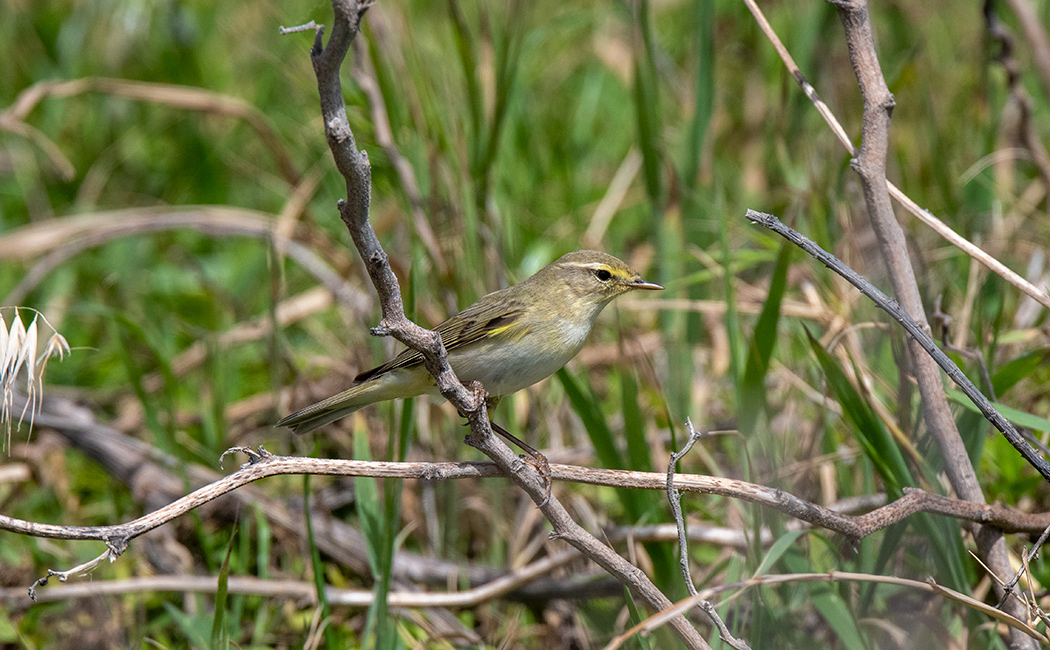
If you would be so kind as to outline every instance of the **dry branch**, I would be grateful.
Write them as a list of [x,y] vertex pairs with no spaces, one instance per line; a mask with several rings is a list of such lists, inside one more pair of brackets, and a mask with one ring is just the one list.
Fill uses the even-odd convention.
[[[455,592],[394,591],[387,595],[389,606],[400,608],[474,608],[496,599],[507,597],[526,585],[579,557],[575,550],[567,550],[555,555],[546,557],[514,570],[477,587]],[[218,587],[218,581],[212,576],[169,575],[128,578],[130,579],[85,582],[39,591],[35,600],[47,602],[144,592],[214,593]],[[318,588],[311,582],[291,580],[269,580],[248,576],[229,576],[227,586],[229,593],[256,595],[274,598],[293,598],[307,605],[316,605]],[[328,585],[325,590],[327,602],[332,605],[357,608],[371,606],[375,600],[375,590],[337,588]],[[25,599],[25,590],[21,588],[0,589],[0,601],[19,602]]]
[[[862,143],[858,149],[803,75],[753,0],[743,0],[759,25],[795,78],[842,143],[855,157],[853,165],[861,179],[870,220],[877,237],[897,297],[906,312],[912,315],[924,330],[928,329],[903,234],[893,214],[890,196],[940,234],[1045,307],[1050,309],[1050,296],[956,233],[905,195],[886,178],[885,165],[888,148],[888,129],[893,103],[878,61],[866,1],[834,0],[845,32],[850,57],[862,95],[864,105]],[[911,342],[909,348],[915,361],[917,379],[924,406],[924,417],[940,448],[952,486],[959,495],[968,500],[984,502],[983,494],[950,412],[932,360],[921,352],[917,343]],[[999,576],[1012,573],[1002,536],[993,529],[978,526],[974,531],[981,553]],[[1011,639],[1020,647],[1032,647],[1029,640],[1014,634]],[[1018,616],[1025,614],[1011,602],[1011,613]]]
[[[248,453],[252,461],[233,473],[207,484],[166,506],[125,524],[100,527],[82,527],[39,524],[0,516],[0,529],[40,537],[83,540],[110,541],[121,546],[146,532],[216,499],[263,478],[282,475],[364,476],[378,478],[441,480],[506,477],[507,473],[493,462],[389,462],[278,456],[241,447],[229,451]],[[675,474],[673,488],[683,491],[728,497],[761,505],[810,524],[858,540],[919,512],[938,514],[968,521],[990,524],[1010,532],[1039,533],[1050,524],[1050,513],[1025,513],[1004,506],[974,503],[933,494],[917,489],[907,489],[903,497],[862,515],[850,515],[800,498],[782,490],[735,479],[691,474]],[[560,481],[624,489],[666,490],[668,476],[663,473],[595,468],[551,463],[552,477]],[[40,426],[71,427],[46,413],[38,417]]]
[[[860,178],[870,223],[875,232],[897,302],[926,335],[930,330],[907,249],[907,242],[893,212],[886,174],[886,163],[889,146],[889,127],[894,101],[885,81],[877,54],[866,0],[834,2],[845,32],[847,47],[863,100],[862,140],[852,165]],[[913,333],[908,345],[923,406],[923,418],[938,444],[945,463],[945,470],[954,490],[962,499],[984,503],[984,494],[951,413],[937,367]],[[996,575],[1005,576],[1012,573],[1008,555],[1001,532],[993,528],[978,525],[973,530],[980,554]],[[1045,460],[1035,454],[1026,454],[1027,444],[993,421],[1028,461],[1036,466],[1044,476],[1048,476],[1048,467]],[[1019,648],[1034,648],[1032,640],[1012,631],[1011,640]],[[1007,603],[1008,612],[1019,618],[1026,614],[1016,601]],[[1041,291],[1040,301],[1050,306],[1050,297]]]

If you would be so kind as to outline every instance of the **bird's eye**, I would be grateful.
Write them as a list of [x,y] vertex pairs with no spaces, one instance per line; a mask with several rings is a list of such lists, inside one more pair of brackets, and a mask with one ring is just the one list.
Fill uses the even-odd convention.
[[612,275],[608,270],[604,269],[600,269],[595,272],[595,274],[598,280],[605,282],[611,279]]

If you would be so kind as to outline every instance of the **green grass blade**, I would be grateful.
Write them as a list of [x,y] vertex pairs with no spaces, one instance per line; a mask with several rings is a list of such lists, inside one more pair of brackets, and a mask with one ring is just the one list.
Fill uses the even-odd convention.
[[218,453],[225,447],[226,429],[225,413],[227,405],[227,379],[226,374],[227,364],[224,360],[222,346],[217,345],[215,339],[209,339],[207,343],[207,350],[210,390],[210,400],[208,406],[202,413],[202,426],[204,443],[207,448]]
[[[963,397],[957,389],[948,388],[946,392],[949,398],[963,406],[967,410],[957,418],[957,425],[962,436],[971,462],[977,464],[986,444],[991,425],[979,411],[969,398]],[[1007,362],[992,374],[991,379],[996,399],[1000,398],[1018,383],[1034,374],[1041,368],[1045,368],[1050,355],[1050,349],[1044,348],[1029,351]],[[1001,414],[1015,424],[1047,432],[1047,421],[1039,417],[999,403],[993,403]]]
[[658,80],[654,59],[654,40],[651,21],[649,0],[641,0],[637,6],[637,18],[643,50],[635,56],[633,98],[635,105],[639,144],[643,155],[643,174],[648,196],[653,205],[661,205],[663,192],[660,174],[661,162],[659,139],[661,130],[659,111]]
[[754,578],[767,574],[786,552],[794,548],[798,538],[806,533],[806,531],[792,531],[781,535],[764,555],[761,562],[754,572]]
[[190,615],[168,602],[163,603],[166,611],[172,618],[189,643],[199,650],[212,650],[207,630],[207,622],[203,617]]
[[[1050,432],[1050,419],[1044,418],[1001,403],[993,403],[994,407],[1008,420],[1018,426],[1041,432]],[[958,389],[948,388],[945,393],[951,400],[971,412],[980,414],[980,411],[973,401]],[[979,416],[983,420],[983,415]]]
[[[155,443],[160,449],[176,457],[183,458],[184,454],[174,443],[176,438],[175,423],[175,407],[178,382],[167,355],[163,354],[161,346],[153,340],[144,328],[127,315],[117,312],[109,312],[117,332],[116,336],[131,386],[144,410],[146,420],[154,434]],[[144,385],[146,367],[139,358],[143,349],[148,350],[150,367],[155,367],[159,369],[164,380],[160,401],[151,396]]]
[[692,11],[693,18],[692,32],[696,50],[695,73],[693,77],[695,109],[689,122],[681,166],[681,176],[683,199],[683,215],[687,223],[695,226],[689,232],[689,241],[702,248],[706,248],[713,243],[712,233],[708,230],[697,227],[703,219],[700,209],[700,163],[714,110],[714,104],[716,92],[714,74],[715,69],[714,4],[713,0],[694,0]]
[[[583,422],[600,461],[606,468],[639,469],[635,462],[645,463],[649,455],[637,450],[637,456],[631,455],[626,461],[621,453],[596,397],[586,394],[580,385],[564,368],[556,373],[571,403]],[[616,490],[616,495],[633,524],[654,521],[666,511],[663,495],[655,492],[634,490]],[[645,543],[644,547],[649,555],[654,567],[654,579],[658,586],[669,595],[685,592],[670,546],[662,543]]]
[[914,484],[912,475],[896,442],[880,421],[872,408],[854,387],[836,361],[807,330],[810,345],[822,368],[829,386],[843,410],[843,415],[868,459],[872,462],[886,485],[888,496],[895,498],[901,496],[903,487]]
[[[373,574],[377,579],[375,584],[376,596],[369,609],[364,638],[375,638],[375,647],[383,647],[386,641],[394,632],[389,615],[386,596],[389,583],[384,583],[382,576],[384,575],[386,538],[385,532],[383,502],[378,491],[378,480],[370,477],[354,477],[355,504],[362,531],[366,539],[369,562]],[[354,458],[361,460],[372,460],[367,429],[355,430],[353,438]]]
[[[318,604],[321,609],[321,615],[323,620],[331,618],[331,609],[327,599],[327,592],[325,574],[325,566],[321,559],[314,532],[311,510],[310,490],[311,476],[308,474],[303,476],[303,493],[305,497],[304,518],[315,590]],[[325,625],[324,634],[326,646],[330,649],[340,648],[341,635],[335,626]]]
[[624,421],[624,433],[626,440],[626,452],[630,468],[639,471],[654,471],[649,444],[646,438],[646,428],[639,401],[638,385],[634,374],[629,371],[619,372],[621,387],[621,402]]
[[[624,587],[624,595],[630,619],[630,627],[636,625],[646,618],[645,613],[639,609],[630,590]],[[639,648],[643,650],[651,650],[652,646],[648,637],[641,634],[636,634],[631,640],[637,643]]]
[[230,564],[234,542],[237,536],[238,529],[236,523],[230,533],[230,538],[225,551],[224,558],[219,573],[215,601],[215,608],[210,638],[210,648],[216,648],[228,647],[229,643],[229,638],[226,627],[227,600]]
[[812,602],[822,616],[842,642],[842,647],[859,649],[868,647],[868,643],[857,624],[856,619],[847,603],[837,592],[834,585],[814,584],[810,593]]
[[[660,281],[667,284],[682,276],[685,272],[685,241],[680,214],[668,211],[660,221],[659,244],[660,255],[659,268]],[[668,355],[667,378],[663,385],[670,412],[676,421],[681,421],[692,415],[690,402],[693,370],[692,354]],[[665,310],[660,313],[660,322],[666,346],[684,350],[688,348],[687,335],[688,315],[681,310]],[[688,289],[681,286],[678,290],[668,289],[675,298],[688,298]],[[654,213],[654,220],[660,215]]]
[[[272,532],[267,516],[263,508],[256,505],[253,509],[255,532],[252,540],[255,544],[255,562],[257,577],[263,580],[269,579],[273,537]],[[253,623],[253,630],[250,642],[258,644],[264,637],[270,624],[271,610],[270,606],[262,606],[256,611]]]
[[471,159],[470,164],[473,176],[477,176],[480,154],[485,148],[483,137],[483,102],[480,84],[477,74],[477,55],[474,39],[468,27],[458,2],[449,0],[448,5],[453,27],[456,48],[466,87],[466,102],[470,117]]
[[599,460],[606,468],[624,468],[628,467],[615,442],[613,434],[595,399],[585,395],[581,386],[563,367],[557,371],[556,375],[563,387],[575,411],[581,419],[594,447]]
[[510,2],[506,31],[498,43],[496,63],[498,67],[496,77],[495,104],[486,142],[485,152],[480,164],[484,177],[489,178],[492,167],[496,160],[501,133],[505,124],[509,106],[513,97],[520,68],[522,45],[522,33],[519,26],[519,2]]
[[767,407],[765,381],[777,339],[781,304],[786,291],[787,275],[793,246],[785,243],[780,250],[771,280],[766,300],[756,325],[745,366],[738,406],[738,427],[745,435],[753,433],[760,417],[764,417]]
[[996,392],[996,396],[1000,397],[1022,380],[1029,377],[1038,369],[1045,368],[1050,361],[1050,348],[1042,348],[1027,352],[1011,360],[999,368],[992,376],[992,383]]
[[[737,306],[734,280],[736,276],[732,267],[735,256],[733,247],[730,239],[728,219],[718,219],[718,226],[719,241],[722,260],[724,297],[726,304],[726,310],[724,319],[728,341],[729,353],[729,372],[735,386],[738,399],[742,393],[743,370],[746,354],[740,334],[740,317]],[[724,202],[720,195],[716,207],[720,209]]]

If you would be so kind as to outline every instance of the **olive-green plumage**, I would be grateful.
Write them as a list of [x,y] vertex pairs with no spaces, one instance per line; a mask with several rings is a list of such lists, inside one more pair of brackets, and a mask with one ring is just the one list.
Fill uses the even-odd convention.
[[[489,294],[436,327],[448,352],[449,362],[461,382],[480,381],[493,399],[497,399],[533,384],[553,374],[578,353],[599,313],[613,298],[635,289],[662,290],[660,285],[647,282],[620,260],[602,252],[583,250],[564,255],[521,283]],[[282,419],[277,426],[288,426],[298,433],[306,433],[376,402],[437,392],[433,378],[423,366],[421,354],[414,350],[405,350],[389,362],[357,376],[351,388]]]

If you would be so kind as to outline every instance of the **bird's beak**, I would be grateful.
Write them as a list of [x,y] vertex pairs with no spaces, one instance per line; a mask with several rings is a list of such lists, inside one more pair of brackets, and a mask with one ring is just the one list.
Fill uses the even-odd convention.
[[639,277],[626,284],[630,289],[654,290],[662,290],[665,288],[658,284],[646,281]]

